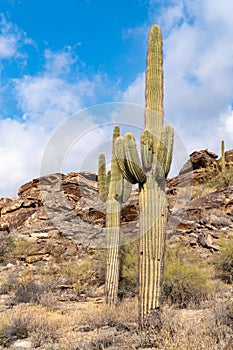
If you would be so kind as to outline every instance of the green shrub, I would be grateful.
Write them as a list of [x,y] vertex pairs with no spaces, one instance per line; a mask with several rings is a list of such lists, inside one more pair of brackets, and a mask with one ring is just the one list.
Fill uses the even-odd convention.
[[7,235],[5,231],[1,232],[0,230],[0,263],[5,262],[6,259],[9,253],[15,248],[15,244],[13,239],[8,233]]
[[24,238],[23,238],[14,242],[14,246],[11,252],[12,258],[17,259],[21,259],[25,258],[25,257],[31,249],[33,247],[33,243]]
[[[204,169],[205,172],[207,169],[207,172],[203,178],[201,179],[201,183],[202,183],[208,188],[212,188],[217,189],[217,190],[230,185],[233,183],[233,175],[232,166],[230,163],[224,172],[220,169],[219,169],[214,166],[208,166],[206,170]],[[195,184],[200,184],[199,180],[195,182],[197,183]]]
[[84,294],[87,296],[91,296],[93,289],[99,285],[97,278],[98,264],[93,262],[93,257],[87,257],[80,262],[76,261],[69,261],[62,269],[61,273],[64,277],[64,282],[73,286],[77,296],[80,296],[80,294]]
[[124,295],[129,295],[133,296],[137,293],[138,277],[138,243],[139,242],[136,241],[129,243],[126,245],[121,247],[120,254],[120,279],[119,288],[120,292]]
[[220,253],[215,259],[214,261],[216,268],[218,276],[227,282],[229,283],[233,283],[233,237],[228,238],[230,239],[220,239],[219,242],[220,249]]
[[164,275],[163,292],[164,300],[176,305],[182,308],[193,307],[193,306],[198,307],[202,304],[203,301],[208,299],[212,290],[211,277],[210,271],[206,267],[201,268],[193,263],[191,263],[179,257],[173,249],[168,247],[165,258],[165,268]]

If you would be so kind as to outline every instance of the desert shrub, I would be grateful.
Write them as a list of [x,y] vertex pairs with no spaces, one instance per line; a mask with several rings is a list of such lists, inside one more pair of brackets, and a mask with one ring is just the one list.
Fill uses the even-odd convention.
[[0,294],[8,294],[15,289],[18,284],[18,279],[17,270],[15,271],[14,272],[12,271],[8,276],[4,277],[1,281],[0,288]]
[[89,349],[96,350],[101,350],[106,349],[111,346],[114,342],[114,335],[104,335],[106,336],[99,337],[99,336],[92,340],[89,345]]
[[31,320],[31,319],[27,314],[26,316],[22,314],[21,315],[17,314],[16,314],[5,320],[1,320],[0,325],[0,343],[5,346],[7,346],[18,339],[22,339],[27,338],[29,334],[28,327],[29,324]]
[[11,311],[0,317],[0,344],[8,347],[11,344],[15,341],[19,339],[24,339],[30,337],[32,341],[33,347],[47,346],[48,343],[52,343],[56,342],[59,337],[58,332],[59,327],[58,323],[50,319],[46,314],[42,313],[38,310],[38,312],[34,312],[27,308],[17,306]]
[[233,301],[231,300],[226,300],[222,301],[216,300],[216,303],[213,305],[212,310],[212,318],[215,323],[215,325],[220,327],[222,326],[226,326],[230,327],[231,330],[233,326]]
[[5,262],[6,259],[9,253],[15,248],[15,244],[13,238],[8,234],[4,231],[0,231],[0,263]]
[[107,326],[115,326],[119,321],[119,316],[117,312],[117,308],[114,306],[106,306],[104,305],[99,308],[93,309],[95,308],[92,308],[83,314],[82,318],[77,319],[77,324],[81,324],[85,328],[81,327],[81,329],[88,330],[92,330]]
[[49,343],[53,344],[57,342],[59,338],[59,326],[57,322],[47,319],[46,314],[44,315],[38,315],[34,316],[31,322],[29,329],[29,333],[32,340],[32,343],[35,348],[47,346]]
[[90,263],[91,267],[95,269],[95,274],[97,282],[98,285],[102,285],[105,283],[106,269],[106,249],[98,249],[100,250],[89,251],[89,256],[91,256],[91,261]]
[[138,313],[137,312],[137,300],[133,298],[134,299],[128,299],[117,305],[113,305],[99,304],[93,305],[89,308],[83,311],[81,315],[79,313],[77,316],[76,324],[78,328],[82,328],[86,329],[87,328],[90,330],[98,329],[102,327],[109,326],[113,327],[120,323],[122,324],[126,324],[134,322],[137,322]]
[[163,286],[163,292],[164,300],[168,301],[170,304],[174,304],[182,308],[185,308],[191,306],[195,306],[197,307],[201,305],[203,301],[208,299],[210,295],[212,287],[211,282],[211,275],[208,269],[204,268],[200,269],[200,267],[181,258],[177,255],[175,251],[173,253],[172,248],[168,248],[166,252],[165,261],[164,281]]
[[42,294],[38,296],[38,303],[44,307],[50,310],[56,310],[57,308],[57,299],[52,290],[48,290],[47,292],[43,292]]
[[[93,314],[90,323],[94,326],[91,329],[97,328],[93,321],[98,317],[97,311],[102,314],[102,325],[99,323],[99,329],[77,340],[78,349],[82,350],[89,349],[105,349],[109,348],[120,349],[146,349],[175,350],[179,349],[200,350],[216,350],[223,349],[231,333],[231,327],[226,326],[221,318],[217,321],[218,316],[212,308],[196,310],[181,310],[174,307],[165,306],[160,316],[161,320],[161,325],[159,329],[153,326],[158,322],[155,318],[151,321],[156,323],[149,326],[139,332],[136,324],[137,316],[135,314],[136,304],[133,309],[126,309],[123,316],[121,308],[112,308],[112,312],[118,314],[118,322],[128,326],[128,330],[124,328],[119,329],[115,323],[110,324],[115,327],[110,329],[104,326],[104,316],[106,312],[104,305],[99,305],[99,308],[89,310],[89,315]],[[86,317],[86,311],[84,311]]]
[[217,190],[230,185],[233,183],[233,177],[232,166],[227,167],[225,172],[224,172],[220,169],[219,169],[214,166],[210,166],[208,167],[207,168],[207,172],[201,181],[205,186],[207,188],[212,188],[217,189]]
[[13,300],[11,301],[15,304],[22,303],[39,303],[41,297],[44,293],[48,293],[49,289],[50,288],[46,285],[39,285],[36,281],[32,280],[27,280],[29,281],[19,282],[19,283],[15,285],[14,294]]
[[11,255],[13,259],[24,259],[25,255],[27,255],[27,254],[33,246],[33,243],[24,238],[23,238],[14,242],[14,246],[11,252]]
[[233,283],[233,237],[228,238],[230,239],[220,239],[219,242],[220,250],[220,254],[215,256],[214,262],[217,271],[217,275],[225,281],[229,283]]
[[138,247],[137,240],[126,245],[121,247],[120,254],[120,274],[119,289],[123,295],[124,296],[130,295],[134,295],[137,293],[138,277]]
[[61,272],[64,278],[64,282],[73,286],[78,298],[81,294],[85,294],[87,296],[91,296],[94,291],[95,287],[99,284],[96,275],[96,269],[92,263],[92,259],[89,257],[82,260],[81,262],[77,261],[70,261],[62,267],[62,271]]

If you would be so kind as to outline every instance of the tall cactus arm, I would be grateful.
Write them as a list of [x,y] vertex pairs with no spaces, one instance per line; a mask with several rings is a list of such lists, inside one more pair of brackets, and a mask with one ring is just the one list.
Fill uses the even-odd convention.
[[102,201],[106,201],[107,197],[107,189],[106,170],[106,163],[105,156],[102,152],[99,156],[98,163],[98,182],[99,194],[100,198]]
[[120,129],[118,125],[117,124],[114,128],[112,142],[112,151],[111,170],[111,180],[109,185],[108,198],[110,200],[121,198],[123,189],[122,186],[122,182],[123,178],[119,168],[115,154],[115,143],[120,134]]
[[162,37],[161,28],[157,25],[153,25],[151,28],[148,43],[147,67],[146,74],[146,89],[145,93],[146,97],[146,108],[157,111],[160,116],[163,116],[163,71],[162,66],[163,62],[162,51]]
[[124,178],[130,182],[131,184],[135,184],[137,182],[134,177],[132,177],[127,165],[125,151],[125,141],[124,137],[120,136],[122,137],[118,137],[115,144],[115,152],[119,167],[122,173]]
[[146,73],[146,83],[145,96],[146,100],[145,119],[145,128],[149,130],[153,136],[153,149],[154,159],[156,160],[159,151],[159,147],[162,130],[164,116],[163,105],[163,70],[162,63],[163,65],[162,48],[162,37],[161,28],[157,25],[153,25],[150,30],[150,34],[148,40],[147,68]]
[[132,184],[128,181],[125,179],[124,180],[123,187],[124,185],[123,191],[123,195],[122,202],[124,203],[130,198],[132,190]]
[[173,127],[169,125],[165,125],[162,132],[160,146],[158,161],[159,161],[163,174],[161,175],[165,178],[166,178],[169,172],[172,158],[173,145],[174,139],[174,131]]
[[146,129],[144,129],[141,136],[141,155],[143,167],[146,170],[144,171],[148,171],[151,169],[153,158],[153,137],[151,133]]
[[109,189],[111,178],[111,171],[110,169],[107,173],[106,180],[106,193],[108,194],[109,193]]
[[145,96],[146,100],[145,121],[145,128],[149,130],[157,139],[159,139],[163,122],[163,118],[164,114],[163,109],[163,72],[162,63],[163,59],[162,54],[162,36],[161,29],[157,24],[151,27],[148,43],[147,65],[146,76],[146,85]]
[[139,183],[141,184],[145,182],[146,180],[146,176],[142,168],[142,166],[139,157],[134,137],[132,133],[127,133],[124,138],[125,138],[125,155],[126,163],[130,172],[131,176],[135,179],[135,183]]

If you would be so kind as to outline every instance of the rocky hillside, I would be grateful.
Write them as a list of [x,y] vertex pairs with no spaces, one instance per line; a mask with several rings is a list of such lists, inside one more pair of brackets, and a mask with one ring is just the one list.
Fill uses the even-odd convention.
[[[105,204],[99,200],[98,193],[97,178],[95,174],[85,173],[70,173],[66,175],[60,174],[52,174],[39,179],[35,179],[19,188],[17,197],[12,199],[4,198],[0,199],[0,229],[4,235],[15,235],[19,238],[25,238],[37,240],[38,244],[38,251],[33,251],[34,259],[27,257],[28,260],[48,258],[49,254],[55,254],[56,248],[56,238],[62,237],[66,239],[67,245],[72,244],[76,246],[95,247],[104,247]],[[205,150],[190,154],[190,159],[181,170],[178,176],[167,181],[167,192],[170,209],[169,221],[167,235],[170,240],[177,240],[184,239],[192,246],[201,246],[212,251],[217,250],[217,240],[221,234],[231,235],[233,231],[233,184],[225,182],[217,183],[218,179],[216,174],[219,173],[220,165],[217,154]],[[129,201],[124,204],[122,212],[122,238],[124,242],[130,240],[136,239],[138,232],[138,199],[137,190],[135,189]],[[229,169],[233,160],[233,151],[228,151],[225,156],[226,162]],[[47,240],[53,242],[49,251]]]
[[[123,205],[121,223],[122,228],[121,237],[122,246],[129,247],[124,257],[126,269],[121,274],[123,280],[121,284],[126,302],[115,309],[104,307],[105,249],[105,205],[98,197],[97,178],[95,174],[87,173],[51,174],[32,181],[20,187],[17,198],[0,198],[0,349],[80,350],[93,349],[139,349],[152,348],[161,349],[220,350],[230,340],[233,321],[232,289],[233,267],[227,262],[226,276],[221,275],[221,281],[213,267],[213,258],[221,256],[222,242],[232,243],[233,231],[233,151],[225,152],[226,172],[221,171],[221,161],[216,154],[207,150],[201,150],[190,155],[190,159],[182,168],[179,175],[167,180],[166,189],[169,206],[169,219],[167,227],[168,254],[172,251],[168,273],[168,282],[172,272],[172,284],[167,282],[167,298],[162,330],[156,335],[153,326],[149,338],[147,333],[137,334],[137,307],[133,297],[137,292],[136,270],[137,266],[135,243],[138,236],[139,211],[138,206],[138,190],[134,189],[130,199]],[[177,277],[181,290],[174,296],[172,289]],[[186,300],[192,300],[193,310],[188,310]],[[233,256],[231,250],[227,257]],[[211,277],[207,277],[209,269]]]

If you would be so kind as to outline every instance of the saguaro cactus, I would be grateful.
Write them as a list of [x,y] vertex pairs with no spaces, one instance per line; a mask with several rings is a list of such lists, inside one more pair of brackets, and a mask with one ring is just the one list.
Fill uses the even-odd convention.
[[221,165],[222,171],[224,174],[226,169],[225,158],[225,144],[224,140],[221,140]]
[[118,163],[124,177],[130,182],[139,184],[140,226],[139,251],[139,322],[142,327],[147,316],[153,310],[159,308],[160,304],[161,287],[163,270],[165,243],[165,228],[167,220],[168,208],[165,196],[165,178],[167,177],[170,167],[172,155],[173,141],[173,127],[163,125],[164,114],[163,109],[163,80],[162,57],[162,36],[160,27],[156,25],[152,26],[149,34],[146,77],[146,105],[144,118],[145,120],[145,128],[141,136],[141,162],[137,150],[133,134],[129,133],[122,137],[117,138],[115,146],[115,150]]
[[106,163],[104,154],[99,154],[98,171],[98,179],[99,195],[102,200],[106,202],[106,242],[108,251],[107,254],[107,266],[105,288],[106,304],[115,304],[117,301],[119,278],[119,250],[120,228],[121,205],[130,197],[132,185],[124,179],[120,170],[116,159],[114,150],[115,148],[115,142],[120,133],[119,125],[114,127],[112,146],[112,151],[111,168],[110,172],[106,173]]

